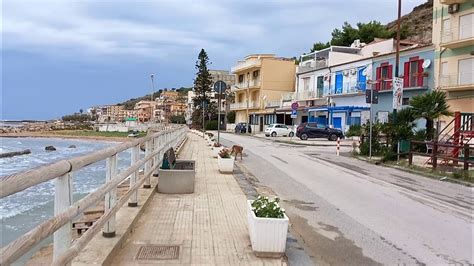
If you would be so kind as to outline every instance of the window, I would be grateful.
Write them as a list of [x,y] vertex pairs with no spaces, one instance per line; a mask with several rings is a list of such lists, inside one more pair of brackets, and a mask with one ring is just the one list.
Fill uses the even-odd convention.
[[458,62],[459,78],[458,76],[459,84],[460,85],[465,85],[474,84],[474,76],[473,78],[474,70],[474,58],[471,58],[467,59],[459,60]]
[[310,77],[305,77],[307,78],[303,78],[303,90],[305,91],[309,91],[310,87]]
[[259,70],[257,70],[253,72],[253,77],[255,78],[259,77]]
[[474,36],[473,32],[474,14],[474,13],[469,14],[465,15],[459,17],[459,39],[461,40],[473,37]]
[[241,83],[244,81],[244,75],[239,75],[238,79],[240,84]]
[[392,82],[393,66],[391,65],[387,62],[385,62],[380,65],[380,66],[376,68],[376,79],[377,81],[376,86],[376,90],[390,90],[392,86]]
[[418,55],[417,57],[413,57],[409,59],[409,61],[404,63],[404,76],[403,87],[407,88],[408,87],[419,87],[423,86],[423,70],[422,65],[424,60],[423,59],[419,59]]
[[343,88],[343,77],[342,72],[337,72],[335,78],[335,94],[342,94]]
[[409,105],[410,104],[410,100],[407,96],[406,98],[402,98],[402,105]]
[[319,98],[323,96],[323,91],[324,77],[322,76],[318,76],[317,79],[317,97]]

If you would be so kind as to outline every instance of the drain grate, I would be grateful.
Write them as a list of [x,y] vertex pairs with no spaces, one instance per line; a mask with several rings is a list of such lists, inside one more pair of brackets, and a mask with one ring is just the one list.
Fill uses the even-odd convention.
[[136,260],[169,260],[178,259],[179,257],[179,246],[173,246],[151,245],[145,245],[147,246],[142,246],[140,247],[136,256]]

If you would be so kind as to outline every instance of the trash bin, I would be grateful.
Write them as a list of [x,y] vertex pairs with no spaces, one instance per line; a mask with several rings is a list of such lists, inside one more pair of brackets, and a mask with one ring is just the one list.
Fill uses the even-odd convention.
[[407,153],[409,152],[410,142],[409,140],[400,140],[399,145],[399,153]]

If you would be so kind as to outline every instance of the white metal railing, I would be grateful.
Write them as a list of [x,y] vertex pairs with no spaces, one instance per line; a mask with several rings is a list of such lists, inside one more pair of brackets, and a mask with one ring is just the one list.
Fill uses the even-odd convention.
[[250,101],[248,105],[247,106],[247,101],[242,101],[244,102],[233,103],[230,105],[230,109],[232,110],[241,109],[253,108],[259,108],[258,102],[256,101]]
[[239,71],[240,70],[245,69],[251,67],[259,67],[261,64],[261,59],[249,59],[244,61],[240,61],[233,67],[231,67],[231,72],[234,73]]
[[441,44],[457,41],[469,39],[474,37],[474,32],[473,34],[474,29],[472,24],[468,24],[460,27],[452,28],[443,30],[441,34]]
[[307,99],[318,98],[317,91],[307,90],[309,91],[303,91],[295,92],[295,99],[298,100],[303,100]]
[[305,72],[312,70],[324,68],[328,66],[328,61],[325,59],[321,59],[317,60],[313,59],[309,59],[311,60],[301,62],[299,66],[297,71],[298,73]]
[[248,81],[241,82],[236,84],[232,87],[232,91],[236,91],[249,88],[255,87],[259,87],[261,84],[261,79],[259,78],[255,79],[252,79]]
[[457,74],[445,75],[441,75],[440,78],[439,82],[441,87],[453,87],[458,86],[473,85],[474,83],[474,72],[468,72],[461,72]]
[[[0,265],[9,265],[15,261],[41,241],[54,233],[53,252],[53,265],[66,265],[80,252],[101,228],[105,237],[113,237],[115,233],[115,214],[127,200],[130,207],[137,206],[137,190],[142,186],[147,189],[151,187],[151,175],[158,168],[166,149],[180,145],[184,140],[188,129],[184,126],[167,126],[157,133],[139,139],[103,149],[90,154],[60,161],[20,173],[7,176],[0,180],[0,199],[53,179],[55,188],[54,203],[54,216],[42,223],[4,247],[0,251]],[[74,203],[72,196],[72,188],[74,173],[87,166],[106,159],[106,182],[95,191]],[[105,198],[105,207],[104,214],[79,238],[72,242],[72,229],[71,224],[74,218],[81,214],[88,208]],[[131,148],[131,166],[118,174],[117,167],[117,154]],[[121,183],[129,177],[130,189],[120,198],[116,199],[116,188]],[[140,144],[145,144],[145,156],[142,160],[139,157]],[[138,171],[144,166],[144,175],[139,180]]]

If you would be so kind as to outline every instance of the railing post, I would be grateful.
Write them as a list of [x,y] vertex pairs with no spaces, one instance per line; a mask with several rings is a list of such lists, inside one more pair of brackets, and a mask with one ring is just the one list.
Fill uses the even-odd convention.
[[438,146],[438,142],[434,141],[433,144],[432,161],[433,170],[434,169],[438,168],[437,167],[437,161],[438,157],[437,159]]
[[[139,145],[135,145],[137,146],[132,147],[131,152],[131,166],[133,166],[139,159],[139,149],[140,149]],[[130,207],[136,207],[138,206],[137,195],[137,191],[136,191],[134,192],[133,192],[129,200],[128,205]],[[136,172],[132,173],[129,179],[130,183],[130,188],[132,188],[136,183],[138,172],[137,170]]]
[[413,154],[412,152],[413,144],[411,139],[409,142],[409,157],[408,159],[409,165],[412,165],[413,161]]
[[464,156],[463,160],[464,164],[463,168],[465,172],[466,178],[469,174],[468,172],[469,168],[470,150],[469,145],[467,144],[464,145],[464,150],[463,152]]
[[[159,150],[160,142],[159,137],[155,137],[154,140],[154,151],[158,151]],[[155,155],[153,159],[154,163],[155,166],[159,164],[159,161],[160,153],[159,153]],[[153,174],[154,177],[158,176],[158,172],[159,166]]]
[[[150,140],[149,140],[145,142],[145,157],[149,156],[150,153],[151,155],[152,150],[151,152],[152,145]],[[150,172],[151,166],[151,161],[153,160],[149,160],[145,162],[144,176],[145,175],[146,175]],[[144,188],[151,188],[150,177],[151,176],[145,176],[145,181],[143,187]]]
[[[116,176],[117,172],[117,156],[116,154],[106,159],[106,183],[111,181]],[[115,237],[116,233],[115,228],[115,213],[105,225],[102,232],[103,236],[108,238]],[[108,192],[105,196],[105,207],[104,212],[106,212],[114,206],[116,201],[116,187]]]
[[[73,204],[73,175],[71,172],[59,177],[54,180],[55,185],[54,212],[54,216],[58,215]],[[63,226],[54,233],[53,256],[53,260],[56,260],[58,258],[70,247],[72,239],[72,225],[71,220]]]

